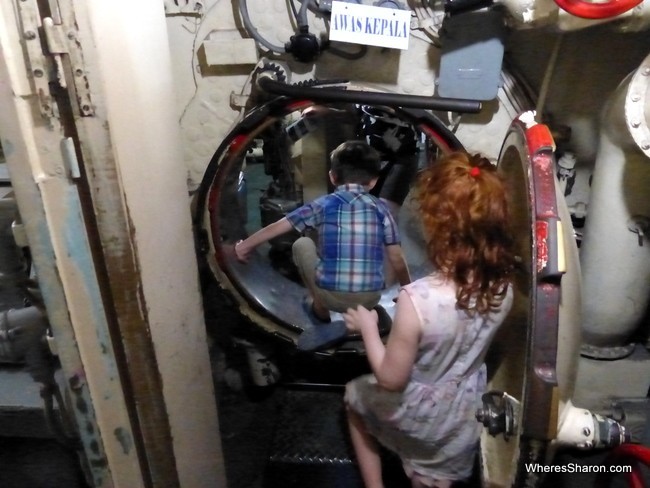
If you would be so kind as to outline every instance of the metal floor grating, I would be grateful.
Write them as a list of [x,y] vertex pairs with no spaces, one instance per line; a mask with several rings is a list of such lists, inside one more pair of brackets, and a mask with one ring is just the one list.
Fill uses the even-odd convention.
[[349,442],[343,402],[343,391],[333,391],[289,390],[288,388],[278,406],[278,413],[270,448],[269,463],[307,464],[353,464],[353,451]]
[[[302,488],[306,486],[313,488],[362,488],[363,484],[358,469],[349,437],[344,405],[342,389],[328,391],[304,389],[295,390],[287,389],[279,403],[264,478],[264,488]],[[382,451],[382,467],[385,484],[393,488],[410,488],[411,484],[404,474],[398,459],[386,451]]]

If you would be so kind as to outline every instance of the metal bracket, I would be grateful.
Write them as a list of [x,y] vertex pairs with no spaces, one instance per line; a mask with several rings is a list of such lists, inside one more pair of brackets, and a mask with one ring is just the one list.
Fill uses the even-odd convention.
[[638,240],[638,244],[641,248],[644,244],[644,240],[646,236],[650,230],[650,220],[647,216],[639,215],[633,215],[629,220],[627,224],[630,231],[637,234]]
[[55,19],[49,17],[41,19],[37,0],[18,0],[18,10],[21,20],[29,64],[34,85],[35,92],[39,99],[40,114],[47,119],[52,119],[58,115],[50,89],[50,83],[56,83],[65,89],[71,88],[66,80],[64,65],[64,56],[69,56],[73,85],[81,116],[92,116],[94,112],[80,45],[77,41],[76,21],[70,4],[66,7],[65,2],[60,2],[60,9],[66,13],[56,12]]
[[49,82],[49,77],[50,67],[46,57],[43,52],[42,44],[41,40],[42,32],[37,0],[20,0],[18,3],[18,12],[20,17],[31,74],[34,84],[35,94],[38,96],[40,113],[46,120],[55,117],[53,102],[50,91]]
[[194,0],[164,0],[165,15],[194,15],[196,16],[201,15],[204,9],[204,1]]
[[57,68],[59,72],[57,78],[63,88],[67,88],[63,70],[62,55],[68,55],[70,75],[79,109],[80,116],[92,116],[94,112],[94,107],[92,102],[83,54],[79,40],[79,32],[77,28],[77,22],[71,4],[64,2],[59,2],[58,18],[45,18],[43,21],[49,53],[53,55]]

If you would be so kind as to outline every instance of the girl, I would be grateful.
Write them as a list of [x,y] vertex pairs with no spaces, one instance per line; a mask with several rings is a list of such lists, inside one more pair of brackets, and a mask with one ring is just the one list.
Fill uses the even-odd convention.
[[344,316],[348,329],[362,335],[373,374],[360,377],[347,384],[345,398],[352,441],[366,488],[383,488],[380,459],[377,441],[398,454],[414,488],[430,487],[447,488],[455,481],[470,478],[482,425],[474,418],[486,388],[485,353],[497,329],[504,320],[512,305],[511,271],[514,267],[514,255],[509,231],[506,190],[493,165],[484,157],[456,151],[435,162],[418,176],[415,191],[427,244],[426,250],[435,270],[430,274],[400,289],[392,329],[385,346],[378,333],[376,312],[360,307],[348,309]]

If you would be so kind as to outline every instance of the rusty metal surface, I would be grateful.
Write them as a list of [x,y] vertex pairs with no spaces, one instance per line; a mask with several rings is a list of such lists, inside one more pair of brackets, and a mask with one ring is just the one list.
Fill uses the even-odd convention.
[[507,441],[501,436],[482,434],[481,443],[482,478],[487,486],[539,486],[540,476],[524,469],[525,463],[535,462],[544,463],[547,445],[555,436],[558,409],[557,356],[561,273],[558,266],[558,214],[556,197],[552,139],[543,126],[537,126],[532,131],[517,119],[511,126],[503,145],[498,167],[510,188],[511,217],[517,252],[521,261],[514,278],[515,296],[513,310],[497,335],[488,356],[489,388],[507,393],[521,402],[517,418],[517,435]]
[[[86,117],[88,111],[79,110],[81,117],[73,117],[74,110],[69,110],[66,125],[75,140],[80,169],[78,184],[83,201],[82,206],[99,281],[102,285],[102,295],[111,338],[113,356],[118,365],[131,418],[132,436],[118,429],[113,434],[126,451],[136,448],[147,486],[161,485],[172,487],[179,485],[174,458],[169,420],[165,405],[160,375],[149,328],[147,313],[133,239],[133,226],[126,206],[111,145],[110,134],[105,125],[106,111],[98,88],[101,84],[97,79],[89,80],[90,87],[98,93],[93,105],[96,117]],[[88,19],[83,17],[87,10],[72,2],[60,2],[61,16],[68,25],[75,28],[74,43],[76,56],[90,58],[93,54],[88,35]]]
[[[554,413],[557,409],[557,405],[554,401],[554,389],[557,385],[556,367],[561,274],[556,271],[558,236],[553,234],[558,230],[553,224],[558,220],[557,199],[555,192],[554,155],[554,144],[548,128],[540,123],[528,129],[520,124],[515,130],[523,131],[522,135],[526,140],[529,153],[528,160],[522,163],[529,165],[529,190],[534,202],[534,215],[531,215],[534,248],[533,255],[535,265],[531,271],[532,303],[529,344],[530,354],[527,366],[528,378],[523,401],[524,407],[522,422],[522,434],[532,439],[551,440],[555,437],[557,422]],[[546,223],[546,230],[541,236],[538,230],[544,227]]]

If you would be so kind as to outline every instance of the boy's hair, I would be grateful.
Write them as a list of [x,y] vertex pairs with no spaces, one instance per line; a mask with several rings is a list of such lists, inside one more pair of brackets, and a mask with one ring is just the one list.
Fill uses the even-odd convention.
[[381,168],[380,153],[365,142],[360,140],[345,141],[332,151],[330,155],[332,175],[337,184],[341,184],[354,183],[364,185],[368,185],[371,181],[379,176]]

